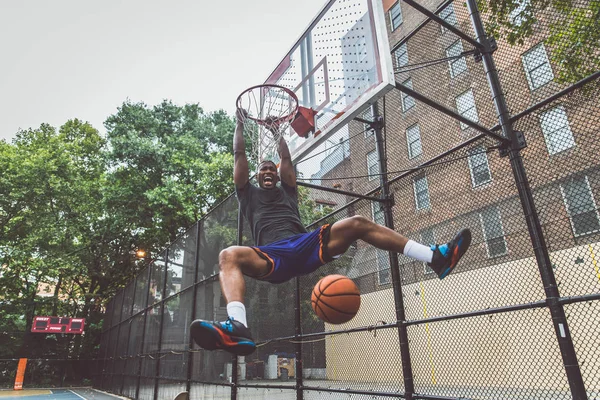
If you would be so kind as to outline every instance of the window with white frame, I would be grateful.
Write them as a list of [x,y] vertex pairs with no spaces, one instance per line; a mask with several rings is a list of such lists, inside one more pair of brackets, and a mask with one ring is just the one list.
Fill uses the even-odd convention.
[[[439,17],[444,20],[449,24],[454,26],[458,24],[457,18],[452,3],[451,3],[439,13]],[[443,26],[441,26],[441,30],[443,34],[445,32],[448,30]]]
[[374,180],[378,178],[379,170],[379,165],[378,161],[377,152],[375,149],[367,154],[367,166],[368,176],[369,174],[368,180],[370,181]]
[[[361,115],[361,118],[367,121],[373,121],[374,119],[370,105]],[[374,130],[370,129],[370,125],[366,123],[363,123],[364,134],[365,138],[370,137],[374,135]]]
[[[415,106],[416,102],[414,98],[410,96],[403,92],[401,92],[401,101],[403,112],[405,112]],[[409,78],[403,82],[402,83],[403,86],[405,86],[410,89],[413,89],[412,80],[413,79]]]
[[[463,46],[461,40],[459,39],[448,47],[446,50],[446,54],[449,59],[449,68],[451,79],[462,73],[467,71],[467,67],[466,60],[464,56],[459,57],[463,52]],[[459,58],[452,58],[457,57]]]
[[421,176],[413,180],[415,198],[416,210],[429,209],[430,207],[430,199],[429,195],[428,184],[426,176]]
[[[434,230],[433,228],[429,228],[421,232],[421,243],[427,246],[435,244],[436,242]],[[424,270],[424,274],[430,274],[435,272],[429,267],[429,265],[425,262],[423,262]]]
[[[458,113],[464,117],[474,122],[478,122],[478,116],[473,93],[472,89],[470,89],[456,97],[456,105]],[[469,126],[460,121],[461,130],[468,128]]]
[[421,154],[422,154],[422,146],[421,141],[420,130],[418,124],[416,124],[409,127],[406,131],[408,151],[409,159],[411,159]]
[[525,53],[522,57],[522,61],[528,83],[531,90],[534,90],[553,80],[554,78],[553,72],[543,43],[540,43]]
[[[378,271],[378,278],[379,284],[386,284],[391,282],[389,254],[387,251],[376,249],[376,255]],[[372,218],[374,222],[380,225],[385,225],[385,220],[384,211],[382,203],[378,202],[372,202]]]
[[507,253],[507,247],[499,208],[496,206],[492,206],[485,210],[479,214],[488,255],[489,258],[501,256]]
[[483,146],[479,146],[469,151],[468,161],[472,182],[472,186],[475,187],[485,184],[491,181],[491,174],[490,172],[487,154]]
[[402,14],[401,10],[400,1],[398,1],[390,8],[389,13],[390,17],[391,29],[393,31],[397,29],[402,23],[403,22],[402,18]]
[[549,154],[553,155],[575,146],[575,141],[571,131],[565,109],[561,104],[540,114],[540,123]]
[[532,11],[530,5],[530,0],[517,0],[517,7],[510,12],[508,18],[510,23],[516,26],[522,26],[523,22],[532,16]]
[[405,66],[408,65],[409,60],[408,57],[407,46],[407,42],[404,42],[396,49],[395,54],[396,59],[397,63],[397,68],[400,68]]
[[600,217],[596,203],[587,176],[573,178],[561,184],[561,189],[566,209],[569,216],[574,235],[577,237],[592,233],[600,232]]

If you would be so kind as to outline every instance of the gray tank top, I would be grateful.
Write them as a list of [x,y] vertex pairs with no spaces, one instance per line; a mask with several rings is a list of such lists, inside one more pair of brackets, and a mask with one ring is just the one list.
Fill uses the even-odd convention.
[[282,181],[280,186],[270,189],[263,189],[248,182],[242,189],[236,188],[236,193],[242,212],[250,226],[255,245],[260,246],[272,243],[298,234],[307,232],[300,219],[298,207],[297,188],[289,186]]

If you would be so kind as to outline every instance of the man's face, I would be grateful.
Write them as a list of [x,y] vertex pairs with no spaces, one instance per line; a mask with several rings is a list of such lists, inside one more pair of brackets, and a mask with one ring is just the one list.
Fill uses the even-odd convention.
[[277,166],[274,163],[269,161],[265,161],[259,165],[258,178],[258,182],[260,187],[264,189],[271,189],[275,188],[278,180]]

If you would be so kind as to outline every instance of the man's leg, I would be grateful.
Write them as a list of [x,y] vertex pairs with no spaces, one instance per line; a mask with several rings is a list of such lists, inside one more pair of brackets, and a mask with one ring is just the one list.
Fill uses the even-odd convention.
[[268,273],[268,263],[256,253],[256,251],[249,247],[239,246],[231,246],[221,251],[219,255],[219,264],[220,270],[219,277],[223,295],[228,303],[234,301],[243,302],[245,293],[245,282],[243,274],[252,277],[259,277]]
[[428,263],[441,279],[448,275],[468,248],[471,241],[471,234],[469,230],[465,229],[459,232],[452,241],[442,245],[434,245],[430,247],[417,243],[390,229],[361,216],[354,216],[337,222],[332,225],[328,242],[326,245],[328,254],[332,256],[344,253],[353,242],[360,239],[380,249],[397,252],[424,262]]
[[332,256],[341,254],[345,252],[353,242],[360,239],[380,249],[402,253],[409,239],[402,235],[384,226],[375,223],[367,218],[360,216],[354,216],[334,223],[331,227],[329,239],[327,246],[328,253]]
[[191,334],[195,342],[206,350],[223,349],[237,355],[247,355],[254,351],[255,345],[247,325],[245,307],[243,303],[245,292],[245,285],[244,274],[254,277],[259,277],[269,273],[269,266],[266,260],[262,259],[251,247],[233,246],[221,251],[219,258],[220,273],[219,275],[222,293],[227,303],[228,319],[223,322],[199,320],[193,321],[191,325]]

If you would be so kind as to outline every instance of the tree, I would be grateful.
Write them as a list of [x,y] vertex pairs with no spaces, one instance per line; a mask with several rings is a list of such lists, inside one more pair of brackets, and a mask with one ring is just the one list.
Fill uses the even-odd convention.
[[116,113],[106,120],[107,135],[109,147],[107,158],[110,171],[107,175],[107,184],[104,194],[107,211],[135,237],[136,243],[154,254],[190,227],[216,202],[226,197],[233,189],[231,178],[233,165],[232,148],[233,121],[222,111],[206,115],[198,105],[177,106],[166,100],[159,105],[151,108],[142,103],[125,102]]
[[593,0],[586,0],[578,3],[571,0],[478,0],[479,9],[487,16],[486,23],[486,31],[497,38],[503,38],[510,44],[522,44],[526,38],[533,36],[536,32],[536,27],[539,22],[537,11],[545,11],[544,15],[548,21],[549,35],[545,42],[548,46],[551,59],[558,68],[555,80],[560,83],[573,83],[591,74],[600,70],[600,54],[598,50],[600,43],[600,2]]
[[[0,147],[2,154],[2,174],[0,178],[0,229],[0,262],[2,269],[0,284],[3,288],[2,301],[11,305],[11,315],[3,315],[2,322],[10,330],[16,333],[10,351],[22,356],[32,355],[44,348],[33,344],[33,336],[29,332],[34,314],[75,315],[82,312],[81,306],[89,288],[85,283],[85,267],[79,258],[83,248],[85,228],[94,220],[95,201],[99,194],[98,184],[105,167],[99,152],[105,142],[90,125],[74,119],[62,126],[58,132],[51,126],[44,124],[39,128],[19,132],[12,146],[3,141]],[[41,284],[47,284],[52,296],[43,300],[37,295]],[[66,349],[71,338],[63,338],[55,344]],[[59,300],[59,293],[67,297]],[[60,351],[56,347],[51,353]]]

